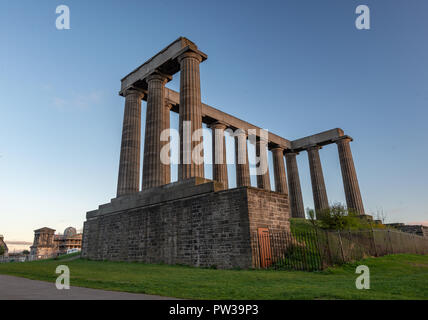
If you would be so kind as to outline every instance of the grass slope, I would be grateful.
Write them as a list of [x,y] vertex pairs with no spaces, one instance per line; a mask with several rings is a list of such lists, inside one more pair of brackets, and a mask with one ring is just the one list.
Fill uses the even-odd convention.
[[[78,259],[69,261],[59,260],[50,260],[21,263],[0,264],[0,273],[53,282],[56,278],[55,270],[57,265],[64,264],[70,268],[71,278],[71,285],[110,290],[133,292],[193,299],[428,299],[428,256],[412,255],[392,255],[379,258],[370,258],[359,262],[316,272],[253,270],[217,270],[177,266],[119,262],[100,262]],[[361,264],[369,266],[371,275],[371,290],[356,290],[355,285],[355,267]]]

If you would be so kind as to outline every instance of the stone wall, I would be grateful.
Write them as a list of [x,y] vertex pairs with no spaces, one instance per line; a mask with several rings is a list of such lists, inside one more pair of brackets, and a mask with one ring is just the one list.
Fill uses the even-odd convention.
[[416,234],[417,235],[425,237],[428,237],[428,226],[420,225],[407,225],[403,223],[388,223],[390,224],[386,224],[386,225],[394,228],[403,232]]
[[[287,195],[254,188],[242,187],[218,192],[213,182],[190,186],[177,185],[173,188],[169,185],[158,188],[156,194],[160,201],[152,204],[148,195],[154,191],[141,192],[132,198],[123,199],[119,205],[113,200],[111,204],[100,206],[99,210],[89,212],[84,227],[82,257],[97,260],[139,261],[150,263],[184,264],[194,266],[229,268],[237,267],[246,268],[252,267],[253,261],[251,242],[251,236],[260,226],[275,231],[289,231],[289,212]],[[138,203],[146,204],[140,207]],[[184,192],[191,189],[193,192]],[[170,196],[176,194],[175,198]]]
[[428,237],[428,227],[421,225],[402,225],[404,226],[399,226],[397,227],[400,231],[408,233],[413,233],[420,236]]

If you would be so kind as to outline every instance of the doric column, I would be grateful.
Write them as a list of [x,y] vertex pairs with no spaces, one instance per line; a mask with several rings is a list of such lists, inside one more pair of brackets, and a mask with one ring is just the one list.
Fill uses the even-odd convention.
[[320,146],[314,146],[307,149],[311,178],[315,211],[319,217],[329,206],[328,199],[325,185],[321,163],[319,153]]
[[[164,128],[172,129],[170,127],[170,116],[171,110],[173,106],[172,104],[165,102],[165,107],[164,112],[168,115],[165,115],[164,120]],[[165,175],[164,180],[167,184],[171,183],[171,164],[168,164],[164,166],[164,173]],[[161,150],[165,147],[165,145],[171,142],[170,132],[168,132],[169,135],[168,140],[160,144],[162,145]],[[168,153],[169,159],[171,156],[171,151],[172,150],[168,149]],[[162,157],[162,153],[161,151],[161,155]]]
[[279,147],[278,147],[271,149],[273,156],[274,177],[275,181],[275,191],[281,193],[288,194],[287,182],[285,170],[284,159],[284,149]]
[[250,174],[248,153],[247,148],[247,135],[244,129],[240,129],[235,131],[234,135],[235,143],[235,154],[236,176],[236,183],[237,187],[247,186],[251,186]]
[[[178,58],[180,65],[180,96],[179,119],[180,145],[180,163],[178,169],[178,174],[179,180],[187,179],[193,177],[204,177],[203,149],[202,124],[202,111],[200,87],[200,76],[199,65],[203,58],[195,52],[185,52]],[[197,130],[197,134],[193,133]]]
[[341,168],[344,187],[347,205],[348,209],[356,210],[354,211],[364,216],[364,209],[361,195],[358,181],[352,155],[349,142],[353,140],[349,137],[346,137],[337,141],[338,150]]
[[270,181],[268,162],[267,145],[267,140],[263,139],[264,138],[257,137],[256,144],[256,156],[259,160],[259,164],[257,168],[257,184],[258,188],[267,190],[271,190]]
[[212,130],[212,149],[213,171],[213,180],[223,183],[224,189],[228,189],[228,176],[226,158],[226,147],[224,131],[227,127],[224,123],[216,122],[210,125],[210,127]]
[[127,90],[125,93],[125,104],[123,125],[120,157],[117,192],[117,197],[138,192],[139,190],[140,162],[141,124],[141,105],[142,93],[135,90]]
[[286,161],[288,178],[289,194],[289,199],[291,214],[292,218],[305,218],[305,214],[303,201],[300,181],[297,163],[296,158],[297,153],[285,153]]
[[170,77],[155,72],[146,79],[148,84],[147,105],[144,150],[142,189],[146,189],[163,185],[170,183],[170,165],[163,162],[160,156],[161,150],[168,141],[161,141],[160,137],[163,130],[169,129],[169,110],[165,101],[165,85]]

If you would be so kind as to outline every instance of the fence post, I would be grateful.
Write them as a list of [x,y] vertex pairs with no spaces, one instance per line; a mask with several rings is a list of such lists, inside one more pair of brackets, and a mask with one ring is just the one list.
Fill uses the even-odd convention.
[[413,234],[412,233],[412,238],[415,249],[415,254],[418,254],[418,250],[417,237]]
[[371,229],[372,241],[374,249],[375,257],[378,257],[379,256],[377,250],[375,239],[373,227],[371,225]]
[[[321,253],[321,246],[320,241],[321,241],[318,234],[318,230],[319,229],[315,228],[315,238],[316,250],[318,253],[319,257],[319,261],[320,265],[319,264],[320,269],[323,269],[324,266],[324,253],[325,252]],[[328,264],[326,263],[325,263],[326,266]]]
[[390,229],[388,229],[388,237],[390,245],[391,250],[389,254],[393,254],[394,252],[392,242],[391,240]]
[[330,262],[330,265],[333,265],[333,260],[331,252],[329,237],[329,231],[323,231],[326,237],[326,241],[328,254]]
[[341,237],[340,230],[338,230],[338,235],[339,241],[341,252],[342,258],[342,262],[345,263],[345,258],[343,248],[342,238]]

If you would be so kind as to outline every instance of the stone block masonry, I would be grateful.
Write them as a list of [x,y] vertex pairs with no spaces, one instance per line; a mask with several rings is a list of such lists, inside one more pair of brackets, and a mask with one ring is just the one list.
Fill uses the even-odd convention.
[[[251,236],[259,228],[267,228],[273,232],[289,231],[289,211],[287,195],[250,187],[243,187],[225,190],[218,183],[196,178],[141,192],[132,196],[115,199],[109,204],[101,206],[98,210],[88,212],[84,230],[82,257],[97,260],[138,261],[149,263],[183,264],[193,266],[227,268],[252,268],[254,259]],[[157,200],[151,196],[155,191]]]

